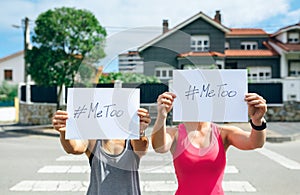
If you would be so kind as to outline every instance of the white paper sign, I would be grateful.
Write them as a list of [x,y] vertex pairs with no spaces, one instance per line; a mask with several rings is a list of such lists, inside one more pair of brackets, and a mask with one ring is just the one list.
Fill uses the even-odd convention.
[[66,139],[139,139],[139,118],[137,114],[140,102],[140,90],[135,88],[136,89],[114,88],[116,89],[106,88],[69,88],[68,90],[67,111],[69,116],[66,127]]
[[246,102],[244,101],[245,95],[248,91],[247,80],[247,70],[202,70],[199,69],[195,70],[173,70],[173,91],[177,96],[174,101],[173,114],[173,121],[201,121],[224,122],[244,122],[248,121],[248,108]]

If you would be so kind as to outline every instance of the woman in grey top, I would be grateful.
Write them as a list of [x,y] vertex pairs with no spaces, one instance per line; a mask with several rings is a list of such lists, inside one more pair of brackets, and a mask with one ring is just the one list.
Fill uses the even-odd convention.
[[138,111],[138,115],[140,118],[140,139],[134,140],[65,140],[66,121],[68,118],[68,113],[65,111],[58,110],[55,114],[52,120],[53,127],[60,133],[60,140],[65,152],[73,154],[81,154],[85,153],[89,159],[91,168],[90,183],[87,194],[90,195],[140,195],[139,175],[138,171],[140,159],[146,152],[148,148],[148,139],[144,133],[151,121],[148,111],[145,109],[140,108]]

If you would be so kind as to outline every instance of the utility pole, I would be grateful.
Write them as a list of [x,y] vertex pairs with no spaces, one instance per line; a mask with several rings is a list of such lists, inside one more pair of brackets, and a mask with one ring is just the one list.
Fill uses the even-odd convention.
[[23,20],[24,24],[24,79],[26,83],[28,80],[28,75],[27,71],[28,67],[26,60],[26,58],[25,58],[27,53],[28,47],[29,49],[30,39],[30,34],[29,25],[29,21],[28,17],[25,17],[24,22]]

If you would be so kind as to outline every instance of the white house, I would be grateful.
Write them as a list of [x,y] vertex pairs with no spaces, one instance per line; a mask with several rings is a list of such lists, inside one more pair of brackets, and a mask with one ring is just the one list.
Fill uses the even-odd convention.
[[2,81],[6,81],[10,84],[18,84],[22,82],[24,82],[24,73],[24,51],[20,51],[16,53],[15,53],[0,59],[0,83],[4,82]]

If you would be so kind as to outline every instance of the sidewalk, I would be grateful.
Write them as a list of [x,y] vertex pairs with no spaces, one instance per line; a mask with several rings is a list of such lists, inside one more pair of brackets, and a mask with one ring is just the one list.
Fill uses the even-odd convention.
[[[265,139],[269,142],[278,142],[293,141],[299,139],[300,139],[300,122],[267,122],[267,139]],[[237,126],[245,130],[250,131],[251,129],[251,127],[249,123],[232,123],[231,125]]]
[[[59,133],[52,128],[51,124],[47,125],[21,125],[14,123],[15,117],[15,112],[14,107],[5,107],[0,109],[0,132],[11,132],[27,134],[43,135],[50,136],[59,136]],[[277,142],[292,141],[300,139],[300,122],[267,122],[267,142]],[[226,123],[226,125],[233,125],[241,128],[247,131],[251,131],[251,127],[249,123]],[[149,127],[149,131],[153,128]]]
[[[300,122],[271,122],[267,123],[267,142],[278,142],[293,141],[299,139],[300,139]],[[28,134],[38,135],[53,136],[59,136],[59,133],[52,128],[51,124],[47,125],[32,125],[34,126],[27,125],[23,126],[18,124],[10,123],[4,123],[4,124],[0,122],[0,132],[10,132]],[[231,125],[239,127],[247,131],[251,131],[251,127],[249,123],[229,123],[225,125]],[[149,127],[149,131],[153,128]]]

